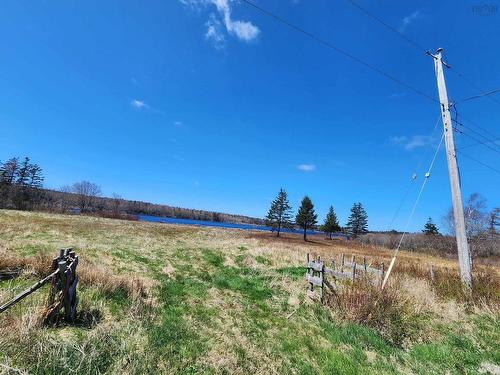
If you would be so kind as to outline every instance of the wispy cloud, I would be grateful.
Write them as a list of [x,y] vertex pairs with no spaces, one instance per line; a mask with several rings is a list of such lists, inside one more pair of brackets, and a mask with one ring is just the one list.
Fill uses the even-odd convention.
[[130,103],[131,107],[137,110],[146,110],[157,113],[162,114],[164,114],[164,112],[160,110],[153,107],[152,107],[142,100],[136,99],[134,99],[130,101]]
[[397,136],[390,138],[391,143],[402,146],[409,151],[417,148],[430,146],[435,143],[436,139],[430,136],[424,135],[414,135],[410,137],[404,136]]
[[181,3],[190,8],[199,11],[208,6],[215,6],[219,14],[211,13],[206,24],[205,39],[212,43],[215,48],[219,50],[223,49],[226,42],[226,38],[224,32],[224,26],[227,34],[231,35],[242,41],[249,42],[255,40],[260,33],[260,29],[250,21],[236,20],[232,18],[231,0],[179,0]]
[[137,109],[148,108],[149,106],[143,101],[135,99],[134,99],[132,100],[131,100],[130,104],[132,107]]
[[174,121],[174,126],[179,128],[184,127],[184,123],[181,121]]
[[300,164],[296,167],[300,170],[304,172],[311,172],[315,170],[316,168],[317,167],[313,164]]
[[399,29],[400,32],[404,32],[408,26],[418,18],[420,17],[421,12],[418,10],[407,16],[402,19],[401,25]]
[[221,22],[217,19],[215,15],[212,13],[209,18],[206,24],[207,29],[205,35],[205,39],[211,43],[215,49],[220,50],[224,49],[226,41],[225,35],[223,33]]

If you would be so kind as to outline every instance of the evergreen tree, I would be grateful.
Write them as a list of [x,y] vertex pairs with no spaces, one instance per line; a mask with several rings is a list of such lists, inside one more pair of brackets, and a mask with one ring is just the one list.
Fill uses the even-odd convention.
[[25,157],[25,158],[18,169],[15,183],[18,185],[22,186],[26,186],[28,185],[29,177],[29,171],[31,166],[29,157]]
[[321,230],[327,234],[328,234],[330,239],[332,238],[332,233],[340,231],[341,229],[335,212],[333,206],[330,206],[329,211],[326,216],[325,221],[321,228]]
[[273,201],[270,208],[265,220],[266,225],[272,228],[273,232],[275,229],[279,238],[282,227],[283,228],[293,228],[291,207],[288,200],[286,191],[281,188],[277,196]]
[[351,209],[351,214],[348,219],[347,226],[346,224],[347,233],[352,236],[356,237],[361,234],[368,233],[368,217],[366,212],[360,202],[355,203]]
[[431,218],[429,217],[427,222],[426,223],[422,232],[427,235],[440,235],[438,227],[434,224]]
[[296,216],[296,224],[300,226],[304,231],[303,235],[305,242],[307,239],[307,229],[313,229],[317,223],[317,216],[315,213],[313,204],[311,200],[308,196],[305,196],[302,201],[300,207]]

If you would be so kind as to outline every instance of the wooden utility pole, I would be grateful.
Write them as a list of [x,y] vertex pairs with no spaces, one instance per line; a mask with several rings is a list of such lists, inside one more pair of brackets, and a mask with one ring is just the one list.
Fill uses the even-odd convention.
[[461,192],[460,179],[458,171],[457,161],[453,133],[453,129],[450,112],[450,107],[448,99],[443,69],[443,65],[447,65],[442,60],[442,50],[440,47],[435,54],[427,53],[434,58],[436,76],[440,102],[440,106],[444,128],[444,133],[447,159],[452,199],[454,219],[454,226],[458,251],[459,264],[461,279],[469,290],[472,286],[471,258],[465,230],[465,224]]

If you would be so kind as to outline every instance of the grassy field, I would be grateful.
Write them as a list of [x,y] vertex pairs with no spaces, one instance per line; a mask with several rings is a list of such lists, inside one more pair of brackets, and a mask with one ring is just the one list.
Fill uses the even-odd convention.
[[[63,372],[85,374],[117,373],[124,374],[160,373],[169,374],[387,374],[411,373],[426,374],[459,374],[500,373],[499,273],[497,265],[481,265],[477,269],[491,274],[478,280],[480,296],[471,302],[457,290],[456,261],[418,254],[402,253],[387,295],[366,284],[348,286],[324,306],[305,297],[304,265],[306,252],[328,258],[340,253],[365,255],[388,264],[390,253],[380,249],[317,238],[307,244],[293,234],[277,240],[272,234],[213,228],[201,228],[84,217],[0,210],[0,268],[18,264],[24,271],[14,279],[0,281],[0,303],[6,300],[47,273],[51,259],[60,247],[73,247],[80,256],[79,317],[74,326],[44,327],[39,322],[47,295],[47,286],[30,296],[0,316],[0,373],[50,374]],[[429,262],[439,267],[435,283],[427,279],[426,266]]]

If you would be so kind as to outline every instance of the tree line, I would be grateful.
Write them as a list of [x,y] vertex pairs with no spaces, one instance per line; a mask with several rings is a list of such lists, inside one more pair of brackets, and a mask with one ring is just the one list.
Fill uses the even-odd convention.
[[0,161],[0,208],[27,210],[36,210],[63,213],[82,213],[108,217],[133,219],[142,214],[146,215],[221,222],[228,222],[263,225],[264,221],[258,218],[210,211],[191,209],[132,200],[123,199],[120,195],[115,193],[110,197],[102,196],[101,186],[89,181],[81,181],[66,185],[57,190],[43,188],[44,178],[42,168],[27,157],[23,159],[17,157],[13,157],[4,162]]
[[41,169],[39,165],[31,162],[30,158],[26,157],[22,159],[15,157],[8,160],[4,163],[0,162],[0,207],[11,207],[22,210],[28,209],[32,209],[44,198],[41,190],[44,178]]
[[356,237],[360,235],[368,232],[368,216],[363,206],[360,202],[354,203],[351,209],[351,213],[345,226],[341,228],[333,206],[330,206],[328,212],[322,225],[318,225],[317,218],[312,200],[306,195],[302,200],[299,208],[294,218],[292,207],[289,202],[287,192],[281,188],[276,197],[272,202],[265,220],[266,225],[276,232],[278,238],[283,229],[292,229],[299,226],[303,231],[303,238],[307,241],[307,231],[318,229],[326,233],[331,240],[333,234],[337,232],[341,232],[352,237]]

